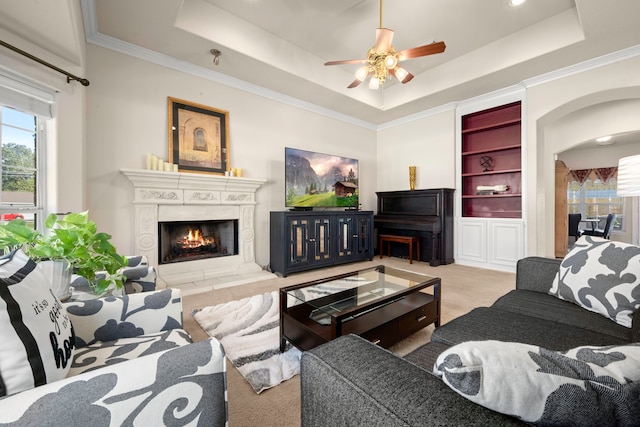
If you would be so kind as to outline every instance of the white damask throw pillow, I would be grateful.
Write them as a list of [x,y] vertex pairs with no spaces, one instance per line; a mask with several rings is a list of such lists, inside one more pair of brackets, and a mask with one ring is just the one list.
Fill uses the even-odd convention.
[[635,426],[640,425],[640,343],[617,346],[598,347],[586,346],[563,352],[550,351],[533,345],[494,341],[474,341],[453,346],[439,356],[434,367],[434,373],[456,392],[469,400],[498,412],[516,417],[533,425],[560,425]]
[[50,281],[41,270],[36,268],[36,263],[28,258],[20,249],[6,256],[0,258],[0,396],[9,395],[47,383],[65,378],[72,362],[74,343],[73,328],[65,310],[50,288]]
[[583,236],[576,242],[574,248],[564,257],[549,293],[561,299],[572,302],[586,309],[600,314],[623,326],[630,328],[632,323],[632,315],[640,306],[640,247],[625,243],[613,241],[591,236]]

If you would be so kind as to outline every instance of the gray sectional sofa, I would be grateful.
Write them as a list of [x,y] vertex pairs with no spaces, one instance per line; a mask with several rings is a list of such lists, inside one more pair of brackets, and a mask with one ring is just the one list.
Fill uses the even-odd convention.
[[493,411],[466,399],[447,386],[441,379],[432,374],[434,363],[441,352],[456,344],[471,341],[493,340],[526,343],[552,350],[563,351],[582,345],[618,345],[640,341],[640,309],[633,314],[631,328],[620,325],[603,316],[548,294],[562,261],[531,256],[518,262],[515,289],[503,296],[490,307],[478,308],[434,330],[430,343],[401,358],[357,336],[345,336],[303,354],[301,364],[302,425],[307,427],[318,426],[460,426],[494,426],[523,425],[523,421]]

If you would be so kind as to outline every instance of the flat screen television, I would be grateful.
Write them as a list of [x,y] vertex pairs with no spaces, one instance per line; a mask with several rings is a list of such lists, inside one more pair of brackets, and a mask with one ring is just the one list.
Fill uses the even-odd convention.
[[285,147],[285,190],[286,208],[309,209],[317,207],[328,208],[335,208],[339,207],[352,208],[358,208],[358,160],[344,157]]

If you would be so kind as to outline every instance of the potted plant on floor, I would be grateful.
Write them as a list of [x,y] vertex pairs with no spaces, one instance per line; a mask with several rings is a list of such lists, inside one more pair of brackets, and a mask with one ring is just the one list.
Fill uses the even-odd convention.
[[[117,253],[115,246],[110,242],[111,236],[106,233],[97,232],[97,225],[88,219],[88,211],[80,213],[70,213],[59,219],[57,215],[51,214],[45,219],[46,235],[34,229],[23,219],[16,219],[0,226],[0,248],[12,250],[20,247],[32,259],[37,262],[54,261],[66,262],[67,266],[50,267],[43,265],[51,275],[55,270],[68,274],[67,278],[59,278],[53,280],[66,280],[67,292],[69,287],[71,270],[75,273],[86,278],[97,295],[120,289],[124,286],[125,277],[120,270],[128,264],[125,257]],[[107,272],[105,277],[95,275],[101,271]],[[63,297],[67,295],[64,290],[59,290]]]

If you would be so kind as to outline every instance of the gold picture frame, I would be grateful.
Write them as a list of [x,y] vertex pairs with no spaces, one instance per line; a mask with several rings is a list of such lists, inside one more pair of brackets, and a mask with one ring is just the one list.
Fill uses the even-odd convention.
[[179,171],[189,172],[219,174],[223,175],[228,168],[230,155],[229,142],[229,115],[228,111],[217,109],[203,105],[171,97],[168,97],[168,119],[169,163],[177,164]]

